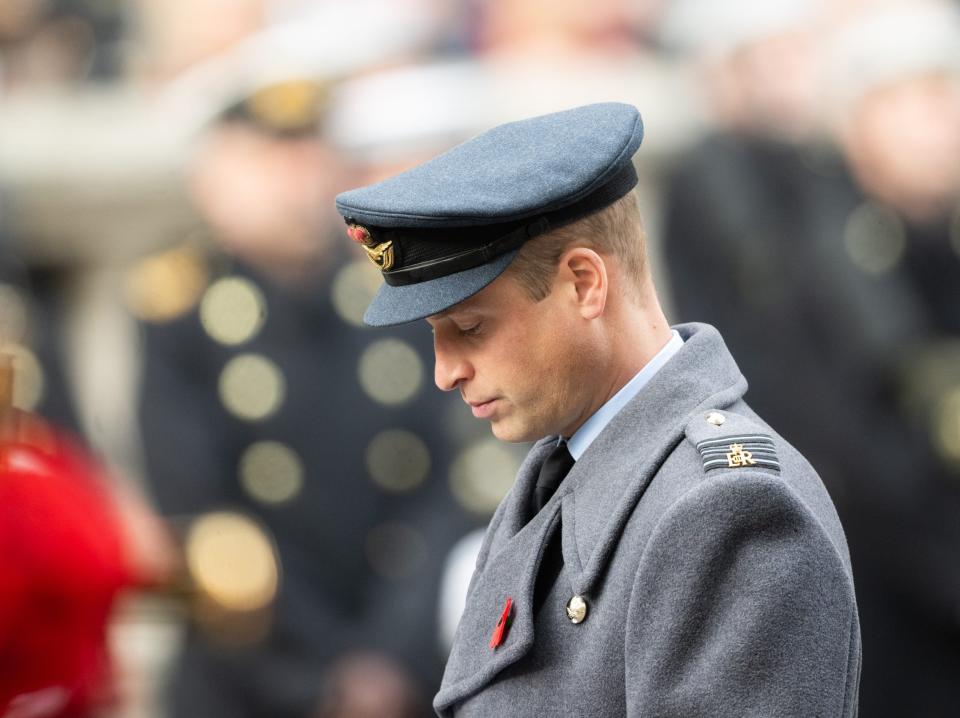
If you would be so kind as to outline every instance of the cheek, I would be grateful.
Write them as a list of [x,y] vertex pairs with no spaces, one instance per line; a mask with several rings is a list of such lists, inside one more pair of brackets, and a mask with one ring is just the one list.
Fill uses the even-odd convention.
[[562,326],[550,325],[530,342],[524,360],[517,368],[526,378],[531,404],[539,409],[539,413],[549,415],[549,418],[557,418],[573,404],[589,363],[589,355],[577,336]]

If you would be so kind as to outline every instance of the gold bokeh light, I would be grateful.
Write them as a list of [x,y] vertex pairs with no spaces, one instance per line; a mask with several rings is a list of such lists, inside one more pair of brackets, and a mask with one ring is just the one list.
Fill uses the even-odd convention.
[[279,504],[289,501],[298,495],[303,486],[304,472],[302,461],[296,452],[284,444],[274,441],[258,441],[248,447],[241,457],[239,464],[240,482],[246,493],[259,502],[267,504]]
[[23,342],[26,337],[28,322],[28,305],[21,291],[12,285],[0,282],[0,344],[7,342]]
[[422,362],[416,351],[406,342],[396,339],[384,339],[373,343],[363,353],[358,364],[359,381],[366,394],[377,402],[389,406],[401,405],[411,400],[420,390],[423,380],[424,371]]
[[205,330],[214,340],[226,345],[238,345],[253,338],[260,330],[265,322],[267,310],[263,294],[253,282],[241,277],[227,277],[216,282],[205,292],[200,307],[200,318]]
[[451,490],[458,502],[465,508],[479,515],[488,516],[492,513],[513,484],[519,464],[518,459],[510,449],[494,439],[488,438],[475,443],[462,452],[455,460],[451,468],[450,476]]
[[208,281],[207,268],[200,252],[187,243],[169,250],[141,259],[127,273],[125,284],[126,302],[131,312],[140,319],[152,322],[166,322],[181,316],[194,307]]
[[960,385],[945,394],[937,404],[934,419],[934,439],[938,450],[944,459],[960,466]]
[[277,366],[267,358],[256,354],[243,354],[230,360],[221,373],[219,381],[219,391],[222,402],[229,411],[241,419],[252,421],[263,420],[274,414],[282,405],[285,394],[285,379]]
[[8,355],[12,358],[14,376],[12,401],[16,408],[26,411],[34,411],[44,396],[45,384],[45,377],[43,369],[37,357],[30,349],[14,341],[0,345],[0,353]]
[[236,513],[216,512],[199,517],[191,526],[187,536],[185,547],[186,564],[197,589],[214,604],[225,610],[243,612],[262,610],[273,602],[279,587],[279,568],[277,555],[272,542],[262,527],[250,518]]
[[430,454],[424,442],[412,432],[398,429],[391,429],[380,432],[372,439],[365,453],[366,466],[375,484],[387,491],[398,493],[411,491],[421,485],[428,475],[430,467]]
[[382,282],[381,274],[375,266],[368,261],[352,261],[339,271],[331,285],[331,297],[335,310],[344,322],[354,326],[360,327],[364,326],[362,318],[367,306],[373,298]]

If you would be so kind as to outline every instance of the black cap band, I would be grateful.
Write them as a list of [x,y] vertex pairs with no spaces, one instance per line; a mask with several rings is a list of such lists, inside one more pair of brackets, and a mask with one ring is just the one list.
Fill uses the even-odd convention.
[[517,249],[530,239],[573,222],[606,207],[623,197],[637,184],[638,178],[633,163],[628,163],[611,180],[579,201],[557,210],[524,220],[501,224],[452,229],[393,230],[370,227],[377,242],[392,241],[396,259],[391,269],[383,272],[384,281],[391,286],[401,286],[428,281],[479,266],[498,256]]
[[495,257],[518,248],[530,238],[544,233],[550,229],[549,221],[542,217],[534,221],[497,238],[485,245],[464,250],[452,256],[446,256],[383,272],[384,281],[391,286],[402,286],[421,282],[452,274],[484,264]]

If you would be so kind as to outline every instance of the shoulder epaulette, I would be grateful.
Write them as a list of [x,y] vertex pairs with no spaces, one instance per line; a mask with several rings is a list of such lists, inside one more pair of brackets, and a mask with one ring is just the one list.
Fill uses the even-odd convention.
[[697,414],[690,420],[685,428],[686,437],[695,445],[701,456],[704,470],[756,468],[780,472],[780,464],[774,439],[768,429],[762,424],[752,419],[728,411],[708,410]]

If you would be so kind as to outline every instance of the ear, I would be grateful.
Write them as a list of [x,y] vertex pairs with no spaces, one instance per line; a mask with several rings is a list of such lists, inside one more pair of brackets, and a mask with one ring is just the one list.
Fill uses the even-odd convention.
[[574,247],[560,257],[558,278],[568,281],[572,290],[571,295],[574,299],[583,318],[592,319],[599,317],[604,311],[609,287],[607,269],[603,257],[592,249],[581,247]]

